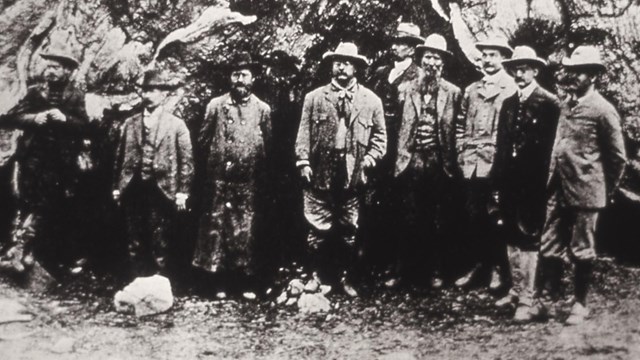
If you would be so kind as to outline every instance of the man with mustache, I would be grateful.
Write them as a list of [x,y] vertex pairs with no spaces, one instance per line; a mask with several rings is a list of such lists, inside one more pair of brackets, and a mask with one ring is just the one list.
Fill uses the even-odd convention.
[[519,321],[529,321],[540,314],[540,305],[534,303],[536,272],[538,259],[537,255],[542,227],[544,222],[545,208],[546,185],[552,148],[559,114],[559,101],[555,96],[540,86],[536,81],[538,74],[546,65],[546,61],[538,57],[534,50],[527,46],[517,46],[510,60],[502,61],[508,73],[512,75],[518,87],[518,92],[504,100],[499,117],[495,158],[490,177],[499,196],[498,204],[504,220],[503,233],[508,249],[513,285],[508,295],[497,302],[498,307],[512,303],[517,305],[514,320]]
[[123,206],[125,218],[131,277],[148,276],[158,272],[168,276],[171,269],[170,244],[177,211],[185,212],[193,174],[192,148],[190,134],[183,120],[173,115],[164,106],[167,100],[181,85],[181,80],[169,72],[154,69],[147,71],[144,75],[142,86],[142,111],[125,120],[115,158],[114,171],[113,199]]
[[426,263],[430,271],[430,285],[434,288],[440,288],[442,284],[441,272],[444,253],[445,235],[442,231],[442,203],[445,199],[448,182],[459,173],[456,162],[455,141],[455,120],[461,100],[461,89],[442,78],[444,64],[453,54],[448,50],[445,38],[438,34],[431,34],[423,43],[416,48],[416,56],[424,72],[406,92],[397,145],[394,172],[395,181],[393,196],[398,203],[397,209],[401,222],[397,228],[402,248],[398,262],[402,278],[413,282],[425,279],[421,265]]
[[83,140],[90,130],[90,126],[85,107],[84,93],[75,86],[72,78],[80,63],[68,48],[52,48],[39,56],[46,61],[46,67],[43,74],[44,82],[29,87],[26,96],[0,119],[0,126],[22,130],[23,134],[18,141],[16,157],[19,170],[17,179],[18,197],[18,213],[13,246],[0,260],[0,267],[7,267],[17,272],[28,270],[34,263],[34,253],[41,261],[52,260],[57,263],[67,250],[62,245],[69,235],[67,226],[63,226],[76,194],[80,170],[78,159],[84,144]]
[[[368,239],[369,260],[376,265],[389,265],[384,263],[388,257],[389,252],[396,252],[399,244],[394,243],[396,218],[388,215],[396,211],[389,206],[394,203],[391,191],[396,146],[401,119],[403,102],[402,96],[409,85],[418,78],[420,72],[419,65],[415,63],[414,58],[415,47],[425,41],[420,35],[420,29],[416,24],[400,22],[392,36],[390,52],[393,63],[376,68],[371,75],[367,82],[373,91],[382,99],[389,147],[389,151],[380,162],[374,176],[373,185],[375,191],[371,206],[364,207],[371,215],[363,227]],[[385,269],[393,273],[387,281],[386,285],[390,287],[396,286],[399,280],[396,276],[399,269]]]
[[264,232],[268,190],[267,177],[268,158],[271,147],[271,108],[252,93],[254,77],[260,71],[260,64],[254,61],[248,52],[239,52],[233,57],[229,67],[231,88],[229,92],[211,100],[207,106],[205,117],[198,138],[199,153],[204,156],[203,172],[204,186],[202,194],[203,209],[193,261],[193,265],[219,276],[219,280],[215,285],[218,297],[225,297],[227,291],[239,291],[247,299],[255,299],[259,273],[256,247],[260,245]]
[[481,51],[484,77],[468,86],[463,97],[457,129],[458,162],[465,180],[467,195],[467,208],[469,221],[468,230],[471,255],[477,263],[470,272],[456,281],[457,286],[466,287],[474,282],[479,275],[491,275],[490,290],[501,289],[507,273],[506,264],[506,248],[496,236],[495,226],[498,221],[491,214],[496,207],[489,177],[494,158],[499,113],[504,100],[515,92],[517,87],[513,80],[503,69],[502,61],[510,57],[513,51],[504,37],[496,36],[485,41],[477,43],[476,48]]
[[307,186],[304,190],[304,215],[311,228],[307,239],[314,270],[328,270],[322,255],[335,264],[332,270],[339,270],[333,276],[342,276],[340,281],[346,294],[352,297],[358,296],[352,285],[349,271],[355,260],[356,233],[358,229],[362,191],[368,180],[369,171],[375,167],[386,151],[386,134],[382,102],[373,92],[361,85],[356,77],[356,64],[362,69],[367,66],[367,59],[359,53],[354,43],[340,43],[335,50],[323,54],[323,60],[331,63],[331,82],[309,93],[305,97],[295,148],[297,163],[301,178]]
[[602,61],[599,50],[593,46],[578,46],[570,56],[561,61],[567,76],[564,80],[569,95],[561,107],[559,122],[552,153],[547,184],[549,197],[547,202],[546,217],[541,240],[540,254],[547,262],[543,265],[555,268],[555,283],[560,284],[562,260],[570,260],[575,266],[573,282],[575,302],[566,321],[568,325],[582,324],[589,315],[587,300],[593,263],[596,257],[595,244],[596,223],[600,212],[612,198],[617,189],[625,166],[626,156],[619,115],[616,110],[595,88],[596,79],[606,69]]

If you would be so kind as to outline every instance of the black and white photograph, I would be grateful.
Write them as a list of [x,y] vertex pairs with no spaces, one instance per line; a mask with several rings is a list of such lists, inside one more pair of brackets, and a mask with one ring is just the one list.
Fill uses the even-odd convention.
[[78,359],[370,359],[393,360],[434,359],[640,359],[640,0],[1,0],[0,5],[0,360]]

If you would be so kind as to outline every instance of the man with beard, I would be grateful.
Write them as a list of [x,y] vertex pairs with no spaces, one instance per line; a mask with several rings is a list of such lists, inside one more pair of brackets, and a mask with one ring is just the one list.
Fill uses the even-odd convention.
[[[267,184],[267,162],[271,144],[271,108],[251,92],[255,75],[261,66],[253,61],[249,53],[240,52],[232,59],[230,67],[231,91],[210,101],[207,107],[204,121],[198,139],[199,150],[205,157],[203,200],[204,204],[193,262],[195,266],[220,276],[216,288],[218,297],[225,297],[228,290],[241,290],[245,298],[254,299],[257,284],[258,267],[256,246],[263,240],[259,237],[266,234],[265,228]],[[228,284],[235,284],[237,289],[227,289]]]
[[457,130],[458,161],[465,179],[467,195],[468,229],[467,241],[470,241],[470,252],[476,263],[470,272],[455,282],[458,287],[466,287],[478,279],[478,274],[491,275],[490,290],[497,290],[503,288],[504,279],[508,276],[506,247],[496,236],[495,226],[498,221],[492,215],[496,206],[489,176],[494,158],[499,113],[504,99],[513,94],[517,88],[513,80],[503,69],[502,61],[511,56],[513,51],[504,37],[495,37],[476,44],[476,48],[482,52],[482,64],[485,77],[467,87],[462,102]]
[[499,119],[495,159],[491,174],[491,178],[495,188],[498,192],[498,203],[504,220],[503,235],[508,245],[508,251],[513,284],[511,291],[506,297],[498,301],[497,305],[517,304],[514,320],[519,321],[529,321],[540,314],[540,307],[534,303],[537,257],[540,236],[544,220],[546,187],[550,159],[559,113],[559,102],[555,96],[538,85],[535,79],[542,68],[546,65],[546,61],[538,57],[533,49],[527,46],[517,46],[510,60],[503,61],[504,67],[513,77],[518,87],[517,92],[505,100],[502,106]]
[[441,77],[445,59],[449,59],[453,55],[448,51],[445,38],[438,34],[431,34],[424,43],[416,48],[416,54],[424,73],[406,93],[396,152],[394,172],[395,181],[393,198],[398,202],[398,214],[401,221],[395,228],[399,230],[402,251],[398,260],[402,278],[408,280],[420,280],[424,278],[419,264],[428,264],[431,274],[430,285],[434,288],[440,288],[442,284],[441,274],[445,240],[441,231],[442,220],[441,213],[447,183],[459,172],[456,163],[455,140],[455,120],[460,104],[461,90]]
[[617,190],[624,168],[626,157],[619,115],[615,109],[595,88],[595,80],[605,69],[598,49],[592,46],[578,46],[571,56],[562,60],[566,76],[565,82],[569,96],[562,105],[549,170],[547,212],[541,240],[540,255],[548,262],[543,265],[555,267],[556,284],[560,282],[562,259],[569,259],[575,266],[573,283],[575,302],[565,324],[581,324],[588,317],[587,298],[593,261],[596,257],[595,242],[596,225],[599,214]]
[[[420,34],[420,30],[418,26],[412,23],[400,23],[393,35],[390,52],[393,58],[393,64],[382,66],[375,70],[367,82],[373,91],[382,99],[389,146],[389,152],[379,163],[373,180],[375,192],[371,206],[365,206],[366,211],[372,215],[367,218],[368,225],[363,224],[363,230],[367,233],[368,245],[372,262],[380,265],[388,259],[388,254],[390,250],[395,252],[398,244],[391,243],[395,237],[395,231],[388,232],[396,222],[394,218],[388,216],[396,211],[389,206],[393,201],[390,189],[392,184],[395,153],[402,113],[403,99],[401,98],[410,84],[418,78],[420,71],[419,66],[413,60],[416,46],[424,41]],[[392,277],[387,280],[388,287],[395,286],[398,279]],[[395,272],[394,268],[386,270]],[[386,259],[376,259],[382,256]]]
[[122,204],[125,216],[129,255],[133,277],[148,276],[157,272],[169,275],[171,261],[170,254],[170,241],[177,211],[185,211],[193,174],[192,148],[189,130],[183,120],[173,115],[163,106],[172,92],[181,86],[181,81],[168,71],[150,70],[145,73],[142,86],[143,111],[132,116],[124,122],[115,161],[113,198]]
[[48,62],[43,74],[45,82],[29,87],[26,95],[19,103],[0,119],[0,126],[22,129],[23,134],[18,141],[16,159],[19,170],[18,183],[18,217],[15,223],[16,227],[12,246],[0,260],[1,267],[8,267],[17,272],[23,272],[34,264],[34,250],[38,259],[45,261],[51,260],[53,265],[59,262],[68,250],[60,243],[68,237],[67,228],[62,226],[76,191],[79,169],[78,158],[83,146],[83,137],[88,130],[89,123],[85,109],[84,94],[75,87],[71,79],[79,64],[78,60],[69,51],[62,49],[52,49],[40,56]]
[[301,177],[307,186],[304,190],[304,214],[311,228],[308,239],[312,260],[316,262],[313,270],[327,270],[327,264],[321,261],[321,251],[334,262],[333,270],[338,270],[338,277],[342,269],[341,283],[346,294],[352,297],[357,296],[357,291],[353,288],[348,270],[355,260],[355,242],[361,203],[362,187],[368,183],[368,171],[375,167],[386,151],[386,133],[384,121],[382,102],[373,92],[358,83],[356,76],[356,63],[363,68],[367,66],[367,59],[359,53],[354,43],[340,43],[336,50],[323,54],[323,61],[331,61],[332,82],[305,95],[301,120],[296,142],[297,165]]

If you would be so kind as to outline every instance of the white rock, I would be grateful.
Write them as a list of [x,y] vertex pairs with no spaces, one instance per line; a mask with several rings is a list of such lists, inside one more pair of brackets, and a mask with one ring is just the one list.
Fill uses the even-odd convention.
[[319,293],[310,294],[305,293],[300,296],[297,303],[300,312],[304,313],[308,313],[327,312],[331,309],[331,305],[328,299],[323,295]]
[[313,293],[317,292],[320,286],[320,284],[317,280],[313,279],[311,279],[306,283],[304,287],[304,291],[308,293]]
[[284,291],[276,298],[276,304],[280,305],[286,302],[288,298],[287,293],[288,292]]
[[17,322],[22,322],[31,321],[33,317],[28,311],[26,307],[19,302],[15,300],[11,299],[0,299],[0,324],[6,323]]
[[116,293],[113,301],[117,312],[130,312],[132,309],[137,317],[165,312],[173,306],[173,298],[170,281],[167,278],[159,275],[154,275],[150,277],[140,277],[136,279],[122,290]]
[[291,306],[295,304],[296,304],[296,303],[298,299],[294,298],[290,298],[286,300],[285,306]]
[[289,284],[287,289],[290,296],[297,296],[301,294],[304,290],[304,285],[301,280],[297,279],[294,279],[289,282]]
[[329,285],[320,285],[320,293],[323,295],[327,295],[330,291],[331,293],[332,287]]

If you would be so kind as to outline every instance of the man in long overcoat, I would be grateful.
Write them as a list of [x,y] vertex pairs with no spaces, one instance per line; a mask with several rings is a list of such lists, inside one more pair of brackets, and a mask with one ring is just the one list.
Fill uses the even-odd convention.
[[438,34],[431,34],[416,50],[416,55],[424,71],[404,95],[405,99],[399,131],[393,172],[395,179],[393,198],[396,202],[397,223],[393,227],[399,233],[402,249],[397,260],[400,268],[399,275],[404,277],[413,276],[413,280],[427,279],[420,264],[426,264],[430,271],[430,283],[435,289],[442,286],[441,272],[445,246],[447,242],[441,229],[442,221],[442,207],[447,191],[447,185],[459,172],[457,165],[455,141],[455,122],[461,99],[461,90],[441,77],[444,64],[453,54],[447,50],[446,39]]
[[[358,53],[356,45],[352,43],[340,43],[335,50],[323,54],[323,61],[332,61],[332,82],[305,95],[302,115],[296,143],[297,166],[303,179],[308,185],[304,192],[304,214],[311,228],[307,241],[314,259],[318,259],[320,248],[337,244],[342,245],[343,250],[332,255],[343,259],[335,267],[346,272],[355,260],[355,241],[359,220],[362,189],[368,183],[368,171],[374,167],[386,152],[386,134],[382,103],[379,97],[359,83],[356,77],[356,63],[365,68],[368,59]],[[349,273],[342,278],[343,288],[348,295],[357,297],[357,293],[350,283]]]
[[168,274],[173,261],[170,246],[176,219],[176,211],[185,211],[193,175],[192,148],[190,134],[183,120],[173,115],[163,107],[171,93],[181,86],[180,79],[167,71],[150,70],[145,73],[142,86],[144,109],[124,121],[114,166],[113,197],[124,207],[129,258],[133,276],[147,276],[157,272]]
[[59,243],[67,237],[65,216],[76,192],[80,167],[78,159],[83,147],[83,138],[89,129],[89,123],[85,108],[84,93],[74,86],[72,76],[79,65],[78,61],[71,52],[64,49],[53,49],[40,55],[48,62],[43,75],[45,82],[29,87],[26,95],[19,103],[0,119],[0,126],[21,129],[23,133],[19,140],[16,156],[18,171],[18,216],[13,246],[2,260],[3,264],[10,263],[14,270],[21,272],[34,263],[33,250],[39,258],[52,258],[57,262],[65,250]]
[[[264,226],[265,210],[267,195],[267,164],[271,143],[271,108],[251,92],[254,76],[259,71],[259,64],[253,61],[248,53],[242,52],[235,55],[230,67],[231,91],[210,101],[207,107],[204,121],[198,137],[198,149],[205,157],[205,187],[203,192],[204,212],[201,217],[198,237],[193,261],[194,265],[212,273],[239,276],[244,290],[255,290],[257,260],[256,246],[265,232],[260,230]],[[218,284],[218,295],[225,296],[227,290],[222,282]],[[251,291],[246,291],[243,295],[252,298]]]
[[491,175],[493,186],[499,193],[499,205],[504,223],[503,235],[507,243],[513,284],[511,291],[498,305],[507,304],[514,301],[516,305],[515,321],[528,321],[538,314],[539,307],[533,303],[537,265],[537,256],[541,231],[544,221],[546,190],[546,183],[549,165],[559,114],[559,102],[557,98],[538,84],[535,79],[540,71],[546,66],[546,61],[538,57],[533,49],[527,46],[517,46],[514,51],[512,58],[503,62],[506,69],[513,76],[518,88],[517,92],[505,100],[501,109],[498,128],[495,160]]
[[499,113],[504,100],[516,91],[514,80],[504,71],[502,61],[510,57],[513,51],[505,38],[497,36],[476,44],[476,48],[482,52],[482,65],[485,76],[480,80],[468,86],[463,97],[457,130],[458,161],[466,184],[467,197],[468,227],[468,241],[472,255],[475,259],[476,265],[470,272],[456,281],[457,286],[465,287],[478,279],[477,274],[491,274],[490,288],[496,290],[502,287],[506,271],[506,246],[496,239],[495,229],[496,221],[491,210],[496,207],[489,177],[494,159]]
[[562,60],[566,76],[568,98],[562,105],[551,160],[547,185],[549,195],[539,254],[545,259],[554,259],[557,268],[561,268],[561,260],[568,258],[575,265],[574,282],[575,301],[566,324],[580,324],[588,317],[587,298],[593,261],[596,257],[595,235],[598,216],[616,191],[625,166],[626,156],[619,115],[616,110],[595,88],[594,83],[598,75],[605,70],[598,49],[592,46],[578,46],[571,56]]

